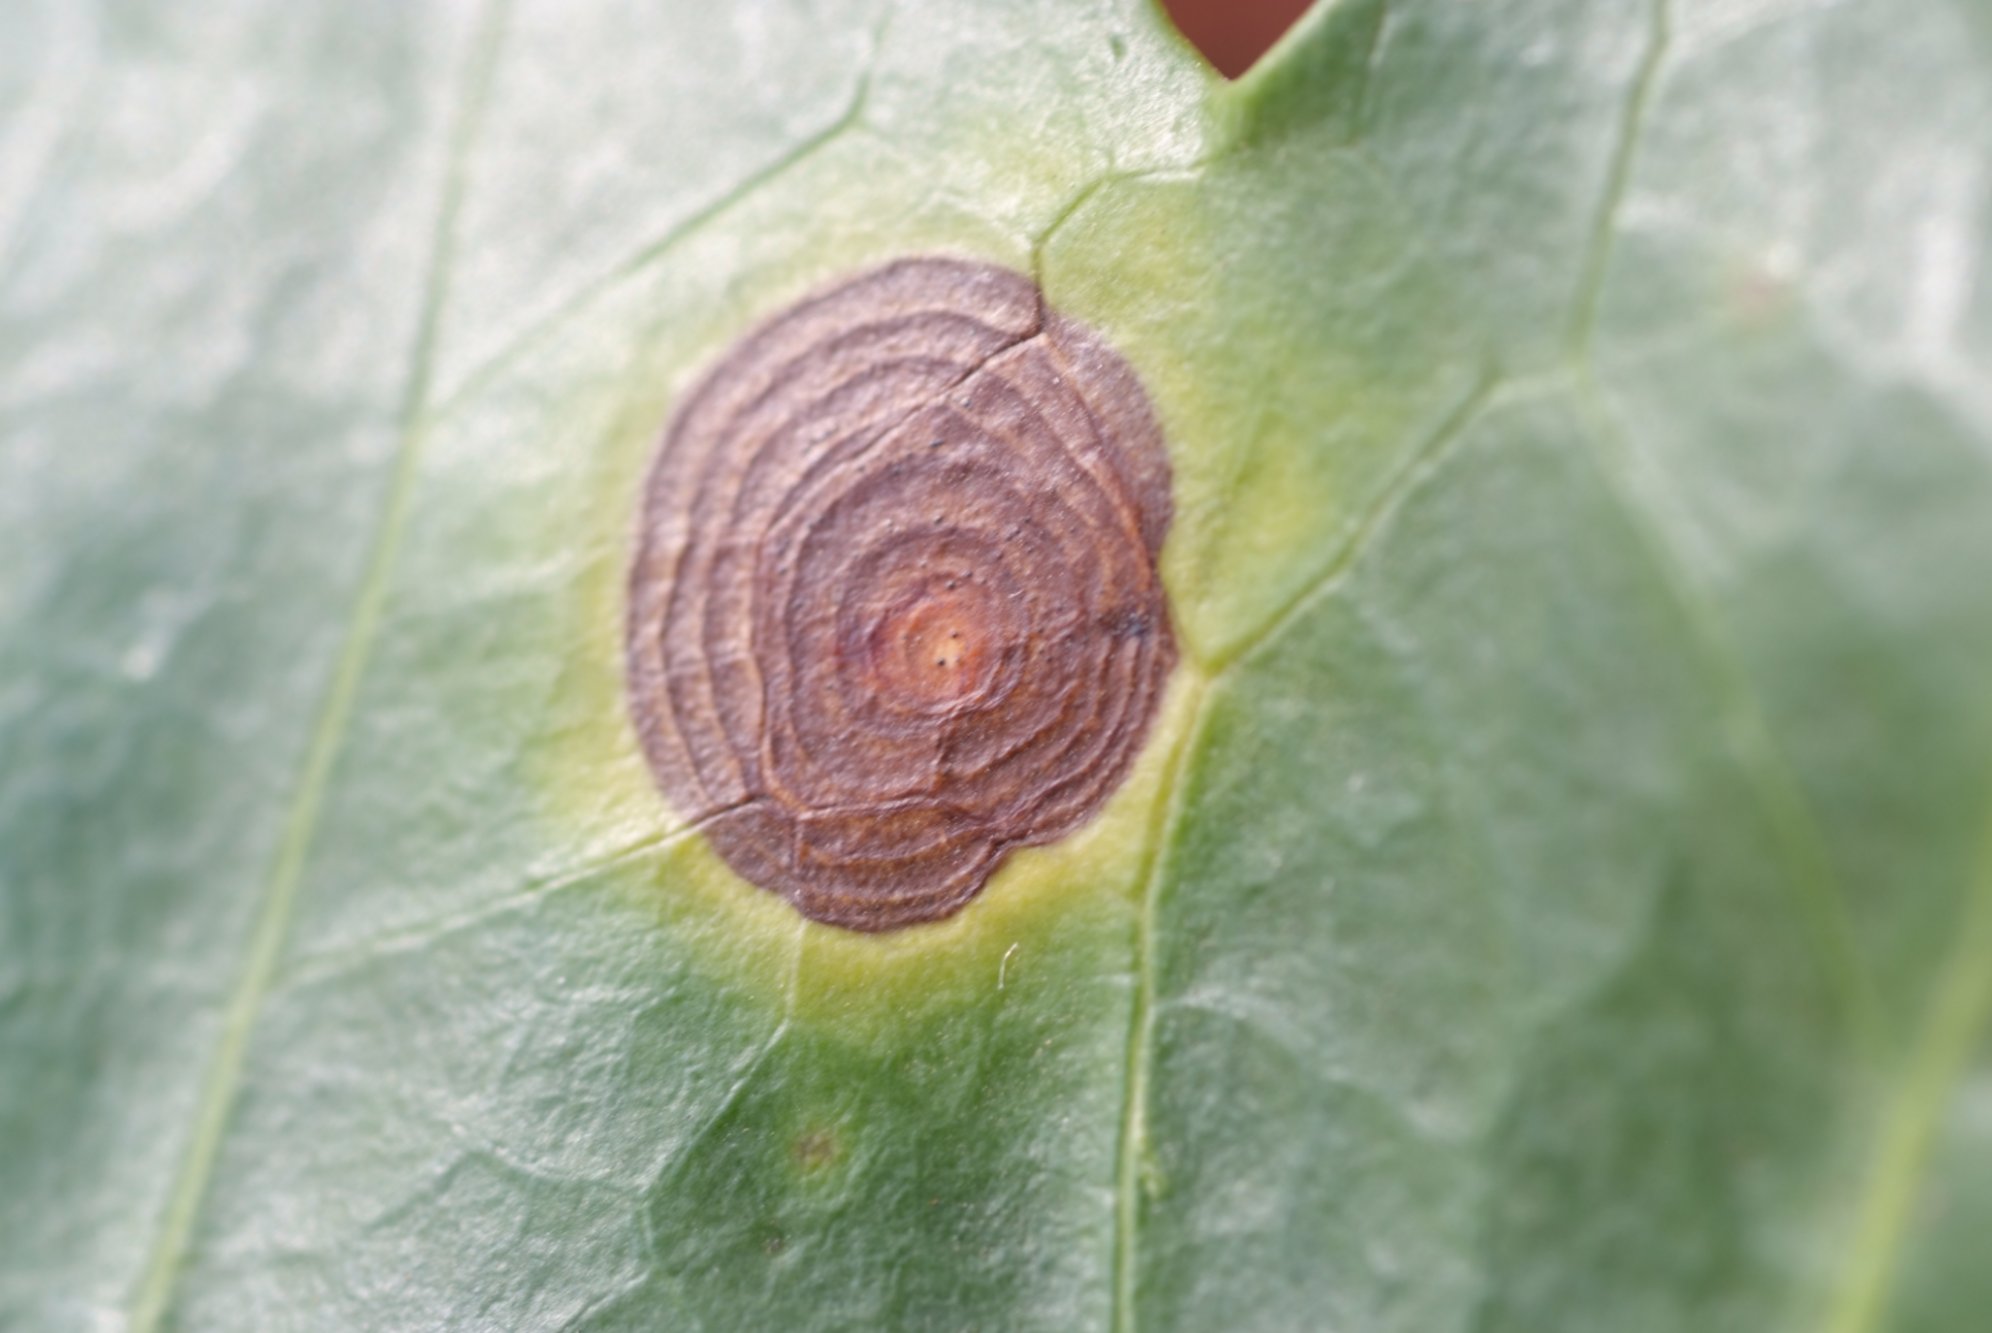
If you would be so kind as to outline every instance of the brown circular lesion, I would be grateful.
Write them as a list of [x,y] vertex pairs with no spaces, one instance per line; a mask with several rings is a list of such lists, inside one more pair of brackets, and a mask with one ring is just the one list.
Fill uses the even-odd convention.
[[1047,310],[1034,283],[1003,268],[947,258],[915,258],[874,270],[786,310],[731,349],[686,397],[661,441],[644,490],[626,626],[629,693],[636,730],[660,786],[737,872],[821,922],[875,932],[948,916],[976,894],[1012,847],[1055,841],[1088,820],[1124,777],[1151,724],[1176,653],[1156,560],[1171,518],[1168,459],[1144,393],[1121,360],[1093,334]]

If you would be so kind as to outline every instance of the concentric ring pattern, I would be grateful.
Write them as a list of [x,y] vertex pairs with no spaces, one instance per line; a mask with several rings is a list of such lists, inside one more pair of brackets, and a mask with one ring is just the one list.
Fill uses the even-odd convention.
[[660,445],[644,489],[626,625],[629,692],[636,730],[661,788],[737,872],[820,922],[878,932],[947,916],[975,896],[1011,848],[1057,840],[1087,820],[1125,776],[1151,724],[1177,653],[1156,561],[1172,516],[1167,455],[1144,392],[1124,362],[1094,335],[1048,310],[1032,282],[1000,267],[945,258],[911,258],[874,270],[790,308],[733,347],[684,399]]

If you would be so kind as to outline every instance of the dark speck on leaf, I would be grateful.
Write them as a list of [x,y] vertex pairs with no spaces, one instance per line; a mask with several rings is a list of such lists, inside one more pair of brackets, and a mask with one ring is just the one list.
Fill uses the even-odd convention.
[[1150,627],[1148,617],[1139,611],[1133,610],[1123,610],[1108,617],[1101,623],[1115,638],[1130,639],[1140,639],[1148,633]]

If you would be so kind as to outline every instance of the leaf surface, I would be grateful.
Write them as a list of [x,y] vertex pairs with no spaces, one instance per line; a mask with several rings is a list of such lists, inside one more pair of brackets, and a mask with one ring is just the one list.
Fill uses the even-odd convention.
[[[0,1326],[45,1329],[1131,1328],[1965,1330],[1987,1305],[1982,1239],[1992,1221],[1992,426],[1992,18],[1972,0],[1325,2],[1239,83],[1218,81],[1146,2],[896,3],[73,6],[42,0],[9,15],[0,60],[0,1252]],[[624,718],[620,586],[643,463],[680,393],[726,344],[785,303],[871,262],[939,250],[1013,265],[1141,374],[1170,440],[1177,515],[1163,562],[1185,658],[1138,769],[1096,822],[1059,845],[1022,852],[958,918],[879,938],[809,924],[733,875],[660,801]]]

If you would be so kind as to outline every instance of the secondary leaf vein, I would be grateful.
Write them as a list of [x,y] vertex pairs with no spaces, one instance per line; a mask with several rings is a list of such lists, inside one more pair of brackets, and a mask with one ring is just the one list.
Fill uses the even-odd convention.
[[1671,39],[1667,0],[1653,0],[1650,10],[1647,44],[1634,75],[1587,246],[1569,331],[1569,344],[1574,350],[1587,346],[1594,328],[1605,277],[1615,239],[1617,220],[1631,180],[1639,142],[1647,124],[1647,110]]
[[[832,121],[733,184],[633,252],[559,299],[552,308],[535,318],[506,343],[463,374],[429,413],[432,422],[445,418],[574,313],[610,293],[722,217],[765,186],[794,169],[862,124],[870,96],[874,70],[868,66],[859,78],[850,101]],[[889,9],[873,32],[873,62],[892,14]]]
[[1459,439],[1487,403],[1501,381],[1491,370],[1483,368],[1479,380],[1426,439],[1416,444],[1355,521],[1346,536],[1321,569],[1306,580],[1258,625],[1237,641],[1217,651],[1208,665],[1213,682],[1221,677],[1275,639],[1360,559],[1386,520],[1415,489],[1445,461],[1451,445]]
[[1918,1197],[1925,1182],[1942,1118],[1992,1018],[1992,819],[1988,819],[1974,880],[1966,894],[1951,951],[1942,968],[1927,1017],[1909,1057],[1905,1073],[1885,1107],[1855,1219],[1851,1264],[1826,1327],[1830,1333],[1869,1333],[1883,1322]]
[[1858,1049],[1873,1051],[1879,1043],[1876,1004],[1860,962],[1844,897],[1814,813],[1772,731],[1764,707],[1718,613],[1685,570],[1659,524],[1636,498],[1626,473],[1631,453],[1625,430],[1613,412],[1587,360],[1576,367],[1578,403],[1588,419],[1594,464],[1604,485],[1684,619],[1697,652],[1710,672],[1727,740],[1767,819],[1790,886],[1805,914],[1844,1009],[1843,1017]]

